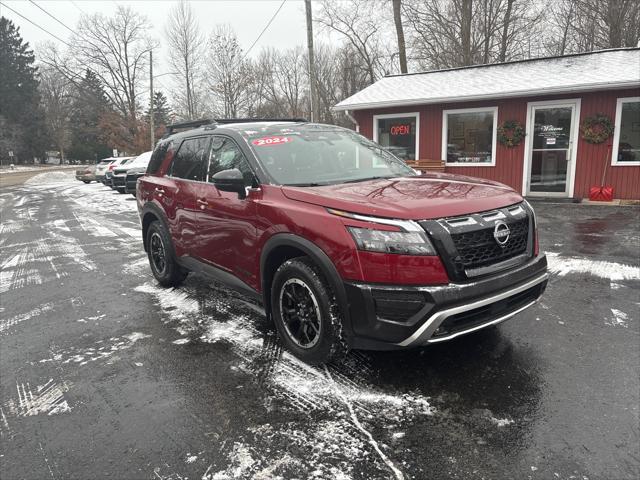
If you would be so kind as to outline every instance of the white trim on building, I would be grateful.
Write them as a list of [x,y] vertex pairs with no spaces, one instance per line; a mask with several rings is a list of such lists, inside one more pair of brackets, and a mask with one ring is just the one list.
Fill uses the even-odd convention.
[[[498,106],[485,107],[443,110],[442,115],[442,128],[441,151],[441,157],[447,167],[495,167],[496,163],[497,130],[498,116]],[[447,162],[448,152],[448,114],[480,113],[481,112],[491,112],[493,116],[492,143],[491,162]]]
[[[613,139],[612,156],[611,166],[640,166],[640,161],[635,161],[623,162],[618,161],[619,145],[621,127],[622,107],[624,103],[640,102],[640,97],[621,97],[617,99],[615,119],[615,126]],[[638,119],[639,123],[640,119]]]
[[373,116],[373,141],[378,144],[378,120],[381,119],[404,118],[411,117],[415,117],[416,121],[415,144],[415,160],[420,159],[419,145],[420,147],[420,112],[409,112],[405,113],[382,114]]

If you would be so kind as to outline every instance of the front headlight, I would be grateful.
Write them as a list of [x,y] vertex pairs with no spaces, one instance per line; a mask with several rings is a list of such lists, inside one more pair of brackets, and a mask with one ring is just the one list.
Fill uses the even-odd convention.
[[435,251],[425,234],[417,232],[405,232],[378,230],[354,227],[347,227],[354,239],[359,250],[394,254],[415,255],[436,255]]

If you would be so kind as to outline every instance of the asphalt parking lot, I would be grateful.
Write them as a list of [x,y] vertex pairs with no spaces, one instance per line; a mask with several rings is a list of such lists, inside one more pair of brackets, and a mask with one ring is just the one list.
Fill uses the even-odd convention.
[[154,283],[142,248],[134,199],[99,185],[76,182],[70,173],[52,173],[0,191],[0,479],[168,479],[283,478],[350,479],[391,478],[442,479],[637,479],[640,473],[640,435],[639,430],[640,208],[537,203],[542,248],[549,256],[551,279],[542,302],[497,328],[429,348],[398,352],[352,352],[343,366],[308,367],[282,350],[259,308],[241,297],[192,275],[179,290],[163,290]]

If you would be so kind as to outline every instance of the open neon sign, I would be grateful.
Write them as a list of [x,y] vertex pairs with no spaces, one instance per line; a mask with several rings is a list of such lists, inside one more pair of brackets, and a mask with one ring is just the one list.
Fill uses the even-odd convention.
[[406,135],[410,134],[411,130],[411,126],[409,124],[405,124],[403,125],[396,125],[392,126],[390,130],[390,134],[393,136]]

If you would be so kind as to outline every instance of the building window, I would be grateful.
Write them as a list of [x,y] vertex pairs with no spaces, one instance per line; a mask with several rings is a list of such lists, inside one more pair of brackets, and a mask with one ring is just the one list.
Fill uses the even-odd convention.
[[640,165],[640,97],[631,97],[627,98],[618,98],[617,104],[613,145],[612,160],[612,165]]
[[405,160],[414,160],[418,158],[419,117],[419,113],[408,113],[404,114],[380,115],[374,116],[374,141],[399,158]]
[[446,161],[447,166],[495,166],[496,135],[498,110],[497,106],[485,108],[460,109],[456,110],[443,110],[443,117],[442,159]]

